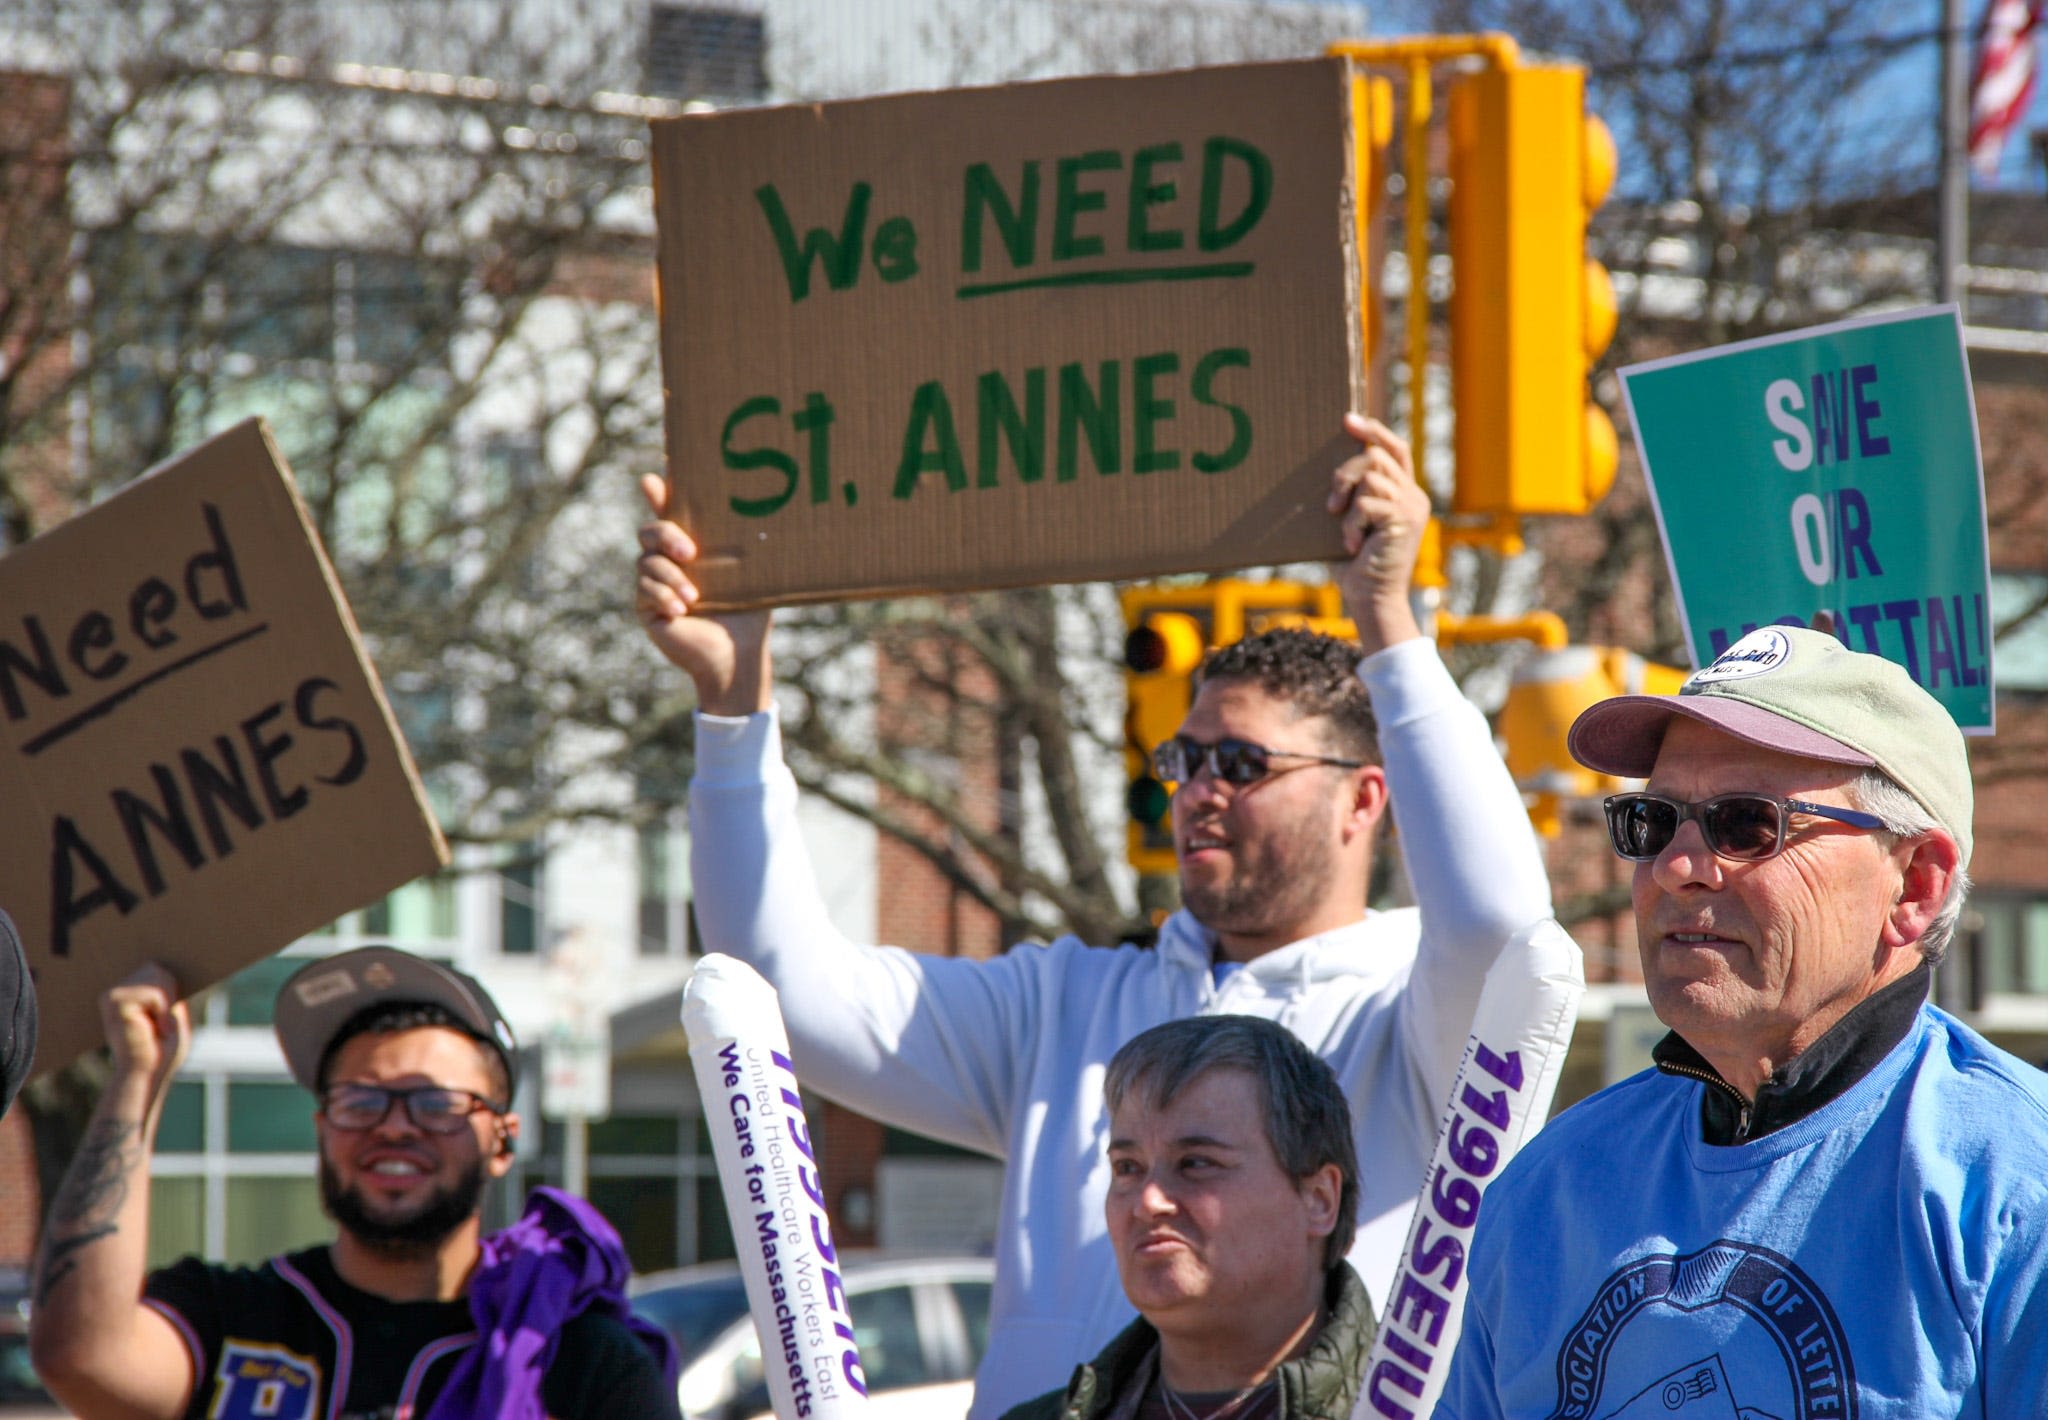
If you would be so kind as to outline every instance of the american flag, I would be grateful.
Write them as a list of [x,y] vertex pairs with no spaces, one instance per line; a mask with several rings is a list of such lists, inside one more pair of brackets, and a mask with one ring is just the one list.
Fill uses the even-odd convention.
[[1970,160],[1981,177],[1994,177],[2006,137],[2025,115],[2036,80],[2036,37],[2048,7],[2048,0],[1992,0],[1985,15],[1973,81],[1969,145]]

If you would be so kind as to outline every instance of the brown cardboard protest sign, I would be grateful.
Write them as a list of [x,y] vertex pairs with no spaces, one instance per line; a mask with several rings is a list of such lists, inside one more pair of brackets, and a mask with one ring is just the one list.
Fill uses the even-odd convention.
[[697,570],[709,605],[735,606],[1209,570],[1339,555],[1338,529],[1323,510],[1330,470],[1352,450],[1337,426],[1362,395],[1347,73],[1342,61],[1318,59],[686,116],[653,125],[671,505],[705,550]]
[[249,420],[153,471],[104,503],[0,558],[0,800],[7,822],[6,851],[0,854],[0,902],[18,923],[37,980],[42,1020],[37,1070],[58,1067],[101,1040],[96,998],[143,960],[162,960],[191,992],[447,861],[447,851],[333,573],[283,463],[260,422]]

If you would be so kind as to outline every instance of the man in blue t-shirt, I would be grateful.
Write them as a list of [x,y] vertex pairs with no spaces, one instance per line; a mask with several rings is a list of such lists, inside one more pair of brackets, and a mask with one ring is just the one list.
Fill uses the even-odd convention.
[[[1966,889],[1973,792],[1964,742],[1948,714],[1901,667],[1815,631],[1771,625],[1743,638],[1671,696],[1623,696],[1589,708],[1571,729],[1571,752],[1596,771],[1647,779],[1646,789],[1606,800],[1614,850],[1634,863],[1633,895],[1646,992],[1669,1033],[1646,1071],[1569,1110],[1531,1142],[1489,1191],[1473,1246],[1464,1332],[1438,1417],[1862,1417],[2043,1415],[2048,1340],[2048,1087],[2042,1074],[1927,1003],[1932,969],[1950,943]],[[1402,1395],[1378,1374],[1368,1378],[1367,1408]]]

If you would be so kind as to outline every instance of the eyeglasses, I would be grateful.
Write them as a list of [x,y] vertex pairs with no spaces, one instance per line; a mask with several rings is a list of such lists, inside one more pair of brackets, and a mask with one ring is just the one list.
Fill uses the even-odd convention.
[[1669,846],[1684,821],[1698,821],[1707,846],[1719,856],[1737,861],[1762,861],[1784,851],[1791,814],[1813,815],[1867,830],[1884,828],[1881,818],[1856,810],[1754,793],[1734,793],[1715,796],[1694,803],[1639,791],[1611,796],[1603,802],[1611,842],[1618,856],[1635,861],[1653,861]]
[[1274,749],[1237,738],[1224,738],[1208,745],[1186,736],[1176,736],[1161,743],[1154,751],[1152,762],[1156,777],[1170,783],[1186,783],[1204,766],[1219,781],[1241,786],[1256,782],[1274,771],[1273,759],[1294,759],[1342,767],[1364,767],[1364,762],[1303,752]]
[[462,1132],[470,1115],[480,1112],[503,1114],[506,1109],[471,1091],[431,1086],[397,1089],[359,1084],[343,1084],[331,1087],[324,1096],[323,1111],[330,1125],[346,1132],[359,1132],[379,1126],[388,1116],[394,1103],[402,1101],[408,1117],[416,1127],[429,1134],[448,1135]]

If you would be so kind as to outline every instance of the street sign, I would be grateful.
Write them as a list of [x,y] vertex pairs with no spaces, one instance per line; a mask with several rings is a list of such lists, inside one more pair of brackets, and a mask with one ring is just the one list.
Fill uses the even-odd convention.
[[1828,611],[1844,644],[1893,659],[1948,708],[1966,734],[1994,729],[1988,542],[1975,412],[1958,314],[1952,304],[1874,316],[1632,366],[1620,371],[1695,666],[1706,663],[1759,624],[1808,625],[1817,612]]
[[611,1051],[608,1032],[588,1034],[550,1034],[543,1042],[541,1111],[545,1118],[558,1121],[571,1119],[602,1120],[610,1114]]

